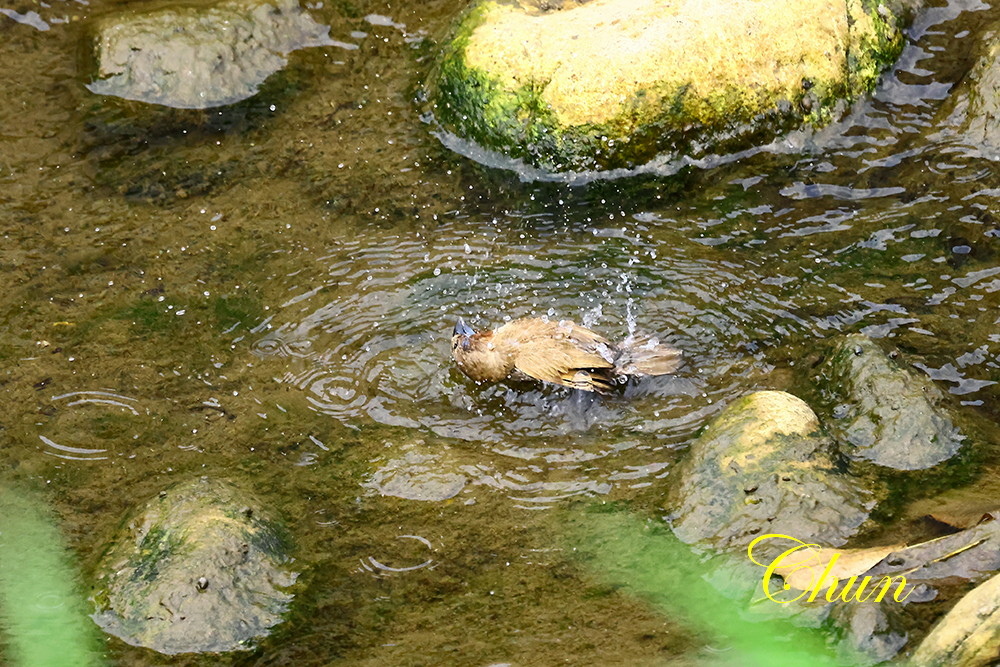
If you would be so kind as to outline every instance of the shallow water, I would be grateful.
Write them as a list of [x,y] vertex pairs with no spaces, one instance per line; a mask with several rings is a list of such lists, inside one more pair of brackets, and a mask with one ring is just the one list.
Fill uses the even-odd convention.
[[[1000,225],[995,217],[1000,167],[954,135],[948,104],[998,11],[976,2],[951,2],[927,10],[910,31],[910,45],[878,91],[841,122],[821,133],[793,135],[760,150],[683,165],[652,165],[626,178],[546,183],[513,166],[487,167],[450,151],[414,96],[430,66],[431,40],[443,33],[460,3],[343,2],[312,11],[342,46],[305,50],[254,99],[221,111],[163,112],[89,94],[78,55],[87,20],[124,6],[105,2],[15,6],[20,22],[1,17],[4,102],[0,106],[0,429],[2,462],[18,480],[44,489],[87,573],[129,509],[168,485],[196,474],[224,475],[248,483],[287,520],[304,574],[292,618],[260,651],[239,656],[167,659],[108,639],[108,659],[119,664],[331,664],[648,663],[700,649],[705,642],[640,602],[601,585],[573,564],[551,532],[573,500],[626,501],[635,512],[658,518],[671,467],[695,432],[732,397],[754,388],[803,389],[828,337],[857,330],[887,340],[939,383],[984,432],[975,445],[986,476],[997,472],[1000,375]],[[634,382],[619,396],[600,399],[551,388],[471,384],[452,366],[448,338],[456,316],[482,328],[527,315],[575,319],[617,339],[638,329],[684,349],[685,365],[676,376]],[[918,537],[911,525],[886,523],[886,529]]]

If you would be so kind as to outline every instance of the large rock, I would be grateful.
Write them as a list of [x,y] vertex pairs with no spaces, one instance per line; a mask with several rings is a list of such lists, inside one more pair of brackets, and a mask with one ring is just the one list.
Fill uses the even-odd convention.
[[882,1],[842,0],[599,0],[563,2],[480,0],[464,15],[442,53],[430,86],[436,114],[446,129],[490,148],[555,171],[628,167],[663,153],[698,155],[768,139],[779,131],[804,120],[818,125],[830,121],[840,100],[849,100],[873,87],[883,67],[897,56],[903,44],[894,13]]
[[760,391],[738,399],[726,407],[692,444],[686,459],[675,468],[669,499],[674,510],[673,529],[681,540],[722,549],[742,549],[759,534],[774,533],[793,536],[805,542],[833,546],[843,544],[867,518],[874,499],[850,478],[838,473],[831,453],[833,442],[821,432],[817,417],[803,401],[785,392]]
[[101,19],[95,26],[92,40],[93,80],[86,86],[94,93],[153,103],[176,108],[206,108],[234,103],[254,95],[267,77],[285,67],[287,53],[301,48],[331,44],[328,27],[318,24],[293,0],[233,0],[204,7],[176,7],[147,12],[118,14]]
[[133,517],[103,559],[99,569],[99,591],[94,598],[99,608],[93,618],[103,629],[130,644],[150,648],[165,654],[192,652],[222,652],[249,648],[281,620],[293,596],[284,589],[293,584],[297,575],[289,569],[282,533],[261,509],[258,502],[228,483],[201,479],[163,492]]
[[900,366],[875,343],[864,335],[854,334],[846,337],[838,343],[820,372],[821,381],[837,406],[833,409],[834,418],[826,426],[840,442],[845,454],[853,458],[869,460],[879,465],[902,470],[926,469],[948,459],[959,451],[964,439],[943,408],[944,396],[928,377]]
[[951,665],[961,665],[965,667],[978,667],[997,664],[1000,659],[1000,574],[997,574],[963,597],[937,624],[913,654],[910,663],[916,667],[945,667]]

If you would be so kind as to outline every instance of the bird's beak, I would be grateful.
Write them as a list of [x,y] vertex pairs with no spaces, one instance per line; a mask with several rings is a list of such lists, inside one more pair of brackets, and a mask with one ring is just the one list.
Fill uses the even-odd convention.
[[453,330],[453,336],[458,335],[466,337],[472,336],[476,333],[473,329],[466,324],[462,318],[458,318]]

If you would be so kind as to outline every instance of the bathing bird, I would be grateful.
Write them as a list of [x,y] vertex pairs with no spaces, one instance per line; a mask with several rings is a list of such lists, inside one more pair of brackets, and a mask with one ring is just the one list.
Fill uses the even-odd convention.
[[598,334],[567,319],[556,322],[538,318],[527,318],[511,321],[494,330],[477,332],[459,318],[454,327],[452,338],[452,353],[459,369],[467,376],[477,382],[493,382],[526,376],[537,380],[602,394],[609,393],[619,377],[664,375],[675,372],[681,361],[681,353],[678,349],[659,343],[657,339],[647,336],[631,336],[617,345]]

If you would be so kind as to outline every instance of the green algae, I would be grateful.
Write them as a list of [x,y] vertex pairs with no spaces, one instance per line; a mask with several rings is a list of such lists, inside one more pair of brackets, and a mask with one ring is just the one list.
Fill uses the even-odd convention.
[[[127,321],[136,336],[171,336],[188,327],[197,326],[194,321],[209,321],[213,326],[214,333],[225,332],[236,326],[252,327],[264,317],[263,306],[254,294],[216,295],[206,298],[196,298],[182,306],[176,306],[166,301],[159,301],[155,295],[142,295],[131,303],[113,312],[111,319]],[[180,310],[186,311],[184,315],[177,315]]]
[[157,335],[172,335],[184,327],[184,320],[166,308],[153,297],[141,297],[131,305],[125,307],[116,315],[116,319],[126,320],[130,323],[133,333],[140,336]]
[[860,7],[855,3],[849,3],[848,8],[854,7],[858,9],[858,14],[854,15],[849,11],[848,18],[852,24],[859,20],[869,21],[871,30],[856,37],[857,31],[850,31],[853,38],[847,53],[846,86],[846,93],[851,99],[871,91],[877,83],[882,71],[896,61],[902,51],[905,41],[900,28],[903,18],[894,19],[886,6],[877,0],[861,0]]
[[222,295],[214,298],[211,307],[214,317],[215,327],[223,331],[227,331],[236,326],[243,326],[249,329],[264,319],[264,308],[258,296],[254,294],[237,294],[235,295]]
[[437,76],[439,81],[437,109],[441,120],[445,125],[455,127],[461,135],[474,137],[486,147],[506,153],[515,146],[523,146],[532,152],[571,155],[564,144],[573,133],[565,133],[559,128],[554,115],[540,96],[545,82],[533,82],[512,90],[505,88],[498,78],[466,64],[464,54],[468,41],[475,29],[486,19],[488,5],[474,6],[460,23],[458,29],[440,62]]

